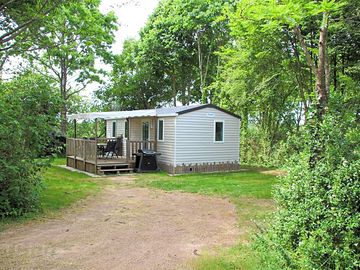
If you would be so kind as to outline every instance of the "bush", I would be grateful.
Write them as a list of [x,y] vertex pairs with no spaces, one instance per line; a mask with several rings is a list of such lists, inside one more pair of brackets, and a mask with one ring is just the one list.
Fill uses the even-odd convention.
[[292,149],[293,151],[292,145],[287,144],[287,141],[291,142],[290,136],[274,142],[270,139],[268,134],[259,128],[250,125],[245,133],[244,130],[241,134],[240,147],[240,160],[241,164],[245,164],[252,165],[270,167],[279,167],[283,166],[286,162],[289,156],[293,154]]
[[39,193],[41,185],[40,171],[44,164],[37,161],[49,141],[49,132],[53,130],[56,123],[56,114],[58,107],[58,101],[57,96],[50,87],[51,83],[48,79],[36,74],[28,73],[24,73],[10,82],[0,84],[0,168],[0,218],[11,216],[19,216],[27,212],[35,210],[38,206],[39,202]]
[[275,197],[280,210],[275,214],[274,221],[267,232],[259,237],[255,246],[263,258],[264,269],[359,269],[360,265],[360,165],[359,154],[360,136],[359,128],[351,117],[346,122],[344,117],[327,116],[321,128],[320,139],[324,147],[321,158],[314,167],[309,167],[310,148],[311,132],[306,133],[308,139],[304,143],[302,152],[295,156],[288,169],[288,175],[283,178],[281,185],[275,192]]

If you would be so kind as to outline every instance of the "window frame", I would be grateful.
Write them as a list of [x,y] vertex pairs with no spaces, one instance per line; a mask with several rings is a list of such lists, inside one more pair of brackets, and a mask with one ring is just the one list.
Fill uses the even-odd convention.
[[116,133],[117,129],[116,131],[117,127],[117,122],[116,121],[112,121],[112,125],[111,138],[116,138],[117,132]]
[[[157,140],[161,142],[165,141],[164,140],[165,130],[165,123],[164,119],[158,119],[157,122]],[[160,121],[162,121],[162,139],[160,139]]]
[[[150,122],[148,121],[143,121],[142,124],[141,133],[142,133],[141,137],[142,135],[142,141],[150,141],[151,137],[150,136]],[[148,129],[147,133],[148,137],[147,139],[144,139],[144,125],[147,124]]]
[[124,135],[125,139],[128,139],[129,131],[129,121],[125,120],[124,125]]
[[[223,120],[214,120],[214,127],[213,129],[214,135],[213,139],[214,143],[224,143],[225,141],[225,121]],[[217,141],[216,138],[216,124],[218,123],[222,123],[222,139],[221,141]]]

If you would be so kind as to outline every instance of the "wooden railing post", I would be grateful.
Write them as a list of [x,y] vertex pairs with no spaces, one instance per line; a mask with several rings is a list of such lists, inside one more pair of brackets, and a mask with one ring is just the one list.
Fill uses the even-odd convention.
[[130,160],[130,141],[128,138],[126,141],[126,159],[128,163]]
[[84,163],[86,160],[86,148],[87,144],[86,146],[87,142],[85,139],[83,143],[82,142],[83,148],[83,155]]
[[76,148],[76,142],[77,132],[76,119],[73,120],[74,128],[74,167],[77,168],[77,160],[76,155],[77,157],[76,153],[77,155],[76,151],[77,153]]

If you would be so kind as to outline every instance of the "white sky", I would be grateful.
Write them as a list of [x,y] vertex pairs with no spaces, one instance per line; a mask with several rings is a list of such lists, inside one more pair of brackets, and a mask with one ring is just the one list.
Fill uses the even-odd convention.
[[113,52],[117,54],[121,52],[123,43],[125,39],[138,37],[139,30],[144,26],[149,16],[153,11],[158,4],[159,0],[118,0],[120,1],[112,0],[102,0],[100,8],[101,12],[106,13],[113,10],[118,18],[119,28],[115,35],[116,41],[113,47]]
[[[110,11],[114,11],[118,19],[118,24],[119,24],[117,32],[115,34],[115,42],[112,47],[113,54],[119,54],[122,50],[124,41],[129,38],[137,38],[140,30],[145,24],[148,18],[154,10],[160,0],[118,0],[120,1],[112,0],[102,0],[100,7],[101,12],[106,13]],[[91,99],[94,91],[98,89],[99,85],[98,83],[93,83],[88,85],[85,90],[81,94],[82,96]],[[107,71],[109,68],[102,66],[103,69],[104,67]]]

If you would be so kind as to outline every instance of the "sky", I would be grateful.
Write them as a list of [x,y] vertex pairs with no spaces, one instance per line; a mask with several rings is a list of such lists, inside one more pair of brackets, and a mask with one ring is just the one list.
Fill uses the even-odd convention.
[[[100,11],[103,13],[113,11],[117,17],[119,26],[117,31],[115,34],[115,42],[112,46],[112,51],[115,55],[121,53],[123,47],[123,43],[126,39],[139,37],[139,33],[140,29],[144,26],[148,18],[154,10],[158,4],[159,0],[102,0],[100,7]],[[98,89],[99,85],[98,83],[94,83],[87,85],[86,89],[80,94],[85,98],[92,99],[92,95],[94,91]],[[98,65],[105,69],[109,70],[110,67],[106,67],[100,64]]]
[[159,0],[122,0],[118,1],[114,0],[102,0],[100,8],[101,12],[106,13],[113,10],[118,18],[119,28],[115,35],[116,41],[113,45],[113,53],[120,53],[122,50],[123,41],[129,38],[134,38],[138,37],[139,30],[144,26],[149,16],[153,11],[158,4]]

